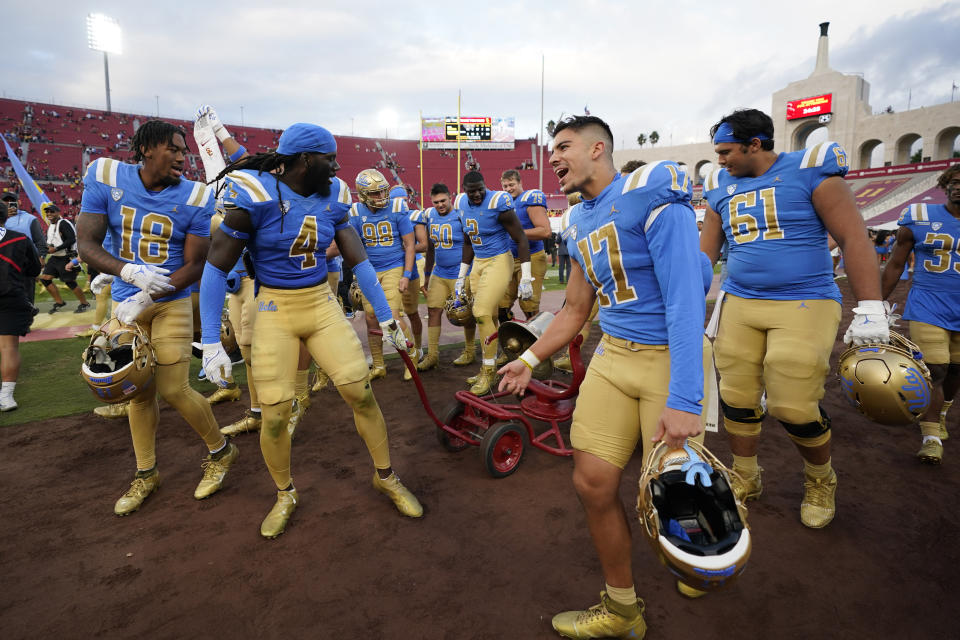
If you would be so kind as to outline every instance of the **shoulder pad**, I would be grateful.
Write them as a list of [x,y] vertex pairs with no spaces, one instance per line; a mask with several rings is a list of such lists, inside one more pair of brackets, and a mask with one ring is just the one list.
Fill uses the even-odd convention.
[[521,195],[520,200],[525,203],[528,203],[532,206],[545,206],[546,200],[544,193],[538,189],[531,189],[526,191]]
[[409,210],[409,206],[407,204],[405,199],[397,197],[392,200],[392,213],[399,213],[404,212]]
[[490,209],[497,209],[504,206],[508,206],[512,207],[513,204],[510,195],[504,191],[495,191],[489,202],[488,207]]
[[352,204],[352,199],[349,187],[346,182],[339,178],[335,178],[336,182],[339,186],[338,202],[348,205]]
[[88,175],[98,182],[113,187],[118,186],[118,173],[121,162],[111,158],[102,157],[97,159],[88,166]]
[[[905,213],[909,210],[910,222],[929,222],[927,207],[926,203],[917,203],[909,206],[904,212]],[[902,213],[900,217],[904,217]]]
[[359,203],[352,203],[350,207],[350,211],[349,214],[351,217],[359,217],[359,208],[358,210]]
[[579,206],[579,202],[578,204],[567,207],[566,211],[562,214],[559,228],[559,232],[563,234],[569,226],[573,211]]
[[227,178],[232,181],[234,185],[247,194],[252,203],[257,203],[266,202],[272,200],[272,196],[259,179],[249,173],[241,171],[235,171],[227,174]]
[[709,173],[706,177],[704,181],[704,192],[715,190],[719,187],[719,180],[720,172],[724,169],[720,168],[716,168]]
[[454,203],[454,209],[461,210],[464,203],[466,197],[466,193],[461,193],[456,196]]
[[212,190],[206,185],[200,182],[194,182],[191,190],[187,199],[187,205],[194,207],[205,207],[209,202]]
[[824,141],[806,149],[800,161],[799,169],[821,168],[825,173],[836,174],[845,174],[848,170],[847,156],[844,150],[838,143],[831,141]]

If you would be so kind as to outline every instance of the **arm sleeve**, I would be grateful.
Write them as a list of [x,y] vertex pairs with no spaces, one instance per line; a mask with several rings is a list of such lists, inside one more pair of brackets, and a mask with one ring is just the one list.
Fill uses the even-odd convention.
[[201,339],[202,344],[213,344],[220,341],[221,319],[226,290],[226,273],[217,267],[207,262],[204,267],[200,283],[200,301]]
[[353,273],[359,285],[364,296],[373,306],[378,322],[386,322],[392,319],[392,313],[382,288],[377,278],[376,273],[369,261],[365,259],[353,267]]
[[705,316],[704,282],[694,213],[688,205],[675,203],[653,211],[656,219],[647,221],[646,235],[656,275],[665,305],[671,370],[667,406],[678,410],[699,414],[703,410],[700,403],[703,394],[702,339]]

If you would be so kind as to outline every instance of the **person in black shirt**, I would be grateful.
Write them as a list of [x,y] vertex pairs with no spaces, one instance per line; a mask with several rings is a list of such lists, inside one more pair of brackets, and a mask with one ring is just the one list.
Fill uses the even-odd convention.
[[80,303],[74,313],[82,313],[90,308],[82,290],[77,283],[77,276],[80,272],[77,251],[76,231],[72,223],[60,217],[58,207],[51,203],[45,207],[45,212],[50,224],[47,231],[48,258],[41,277],[42,282],[53,298],[54,304],[48,313],[54,313],[66,305],[53,282],[54,278],[59,278],[74,294]]

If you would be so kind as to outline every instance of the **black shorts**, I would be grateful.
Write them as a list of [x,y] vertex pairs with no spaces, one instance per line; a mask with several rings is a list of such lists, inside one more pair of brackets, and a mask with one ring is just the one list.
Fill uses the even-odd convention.
[[21,291],[13,295],[0,296],[0,309],[4,309],[0,316],[0,335],[8,335],[23,336],[27,334],[33,319],[33,308]]
[[71,270],[67,270],[66,267],[73,258],[64,256],[52,256],[47,259],[42,275],[52,276],[61,280],[72,289],[76,286],[76,281],[80,271],[79,265]]

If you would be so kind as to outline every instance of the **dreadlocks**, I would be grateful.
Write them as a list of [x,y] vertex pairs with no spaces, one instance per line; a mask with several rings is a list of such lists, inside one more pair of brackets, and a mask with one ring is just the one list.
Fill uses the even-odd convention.
[[180,134],[186,143],[186,133],[178,126],[159,120],[149,120],[139,127],[132,137],[131,142],[134,154],[133,161],[138,162],[144,160],[144,151],[158,145],[171,143],[174,135]]
[[[299,154],[289,155],[281,155],[275,152],[264,152],[251,156],[247,156],[229,164],[212,180],[206,184],[212,184],[223,179],[228,173],[240,169],[255,170],[260,174],[265,172],[272,173],[275,179],[278,203],[281,207],[281,232],[283,227],[283,221],[286,211],[283,205],[283,199],[280,189],[280,176],[283,171],[276,171],[289,164],[293,164]],[[219,198],[220,194],[226,182],[221,182],[220,191],[215,195]]]

